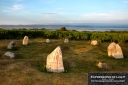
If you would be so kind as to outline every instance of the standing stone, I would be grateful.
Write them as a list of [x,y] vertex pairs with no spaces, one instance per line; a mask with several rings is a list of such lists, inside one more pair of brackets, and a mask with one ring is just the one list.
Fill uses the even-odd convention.
[[64,41],[64,43],[69,43],[69,39],[68,41],[67,37]]
[[114,56],[116,51],[116,44],[117,43],[113,42],[108,46],[108,54],[109,58],[110,56]]
[[109,57],[112,56],[116,59],[119,59],[124,58],[123,55],[123,53],[121,47],[120,48],[119,44],[117,44],[115,42],[111,43],[108,47],[108,55]]
[[46,43],[50,43],[50,39],[46,39]]
[[15,56],[15,54],[11,52],[7,52],[1,57],[4,58],[14,58]]
[[47,56],[46,66],[46,70],[49,72],[58,72],[56,73],[64,72],[63,62],[61,49],[59,45],[52,53]]
[[116,51],[114,55],[114,58],[119,59],[124,58],[123,55],[121,47],[120,48],[119,44],[116,44]]
[[95,45],[93,46],[98,45],[98,41],[96,40],[92,40],[91,43],[91,45]]
[[15,47],[15,43],[16,42],[12,41],[8,44],[7,49],[11,49]]
[[25,36],[23,40],[23,44],[22,42],[23,45],[28,45],[29,41],[29,40],[28,36]]

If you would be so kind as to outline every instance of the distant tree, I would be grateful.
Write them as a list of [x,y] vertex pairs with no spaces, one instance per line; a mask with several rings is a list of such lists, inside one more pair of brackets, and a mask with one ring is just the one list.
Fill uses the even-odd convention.
[[46,30],[46,28],[41,28],[41,30]]
[[61,31],[67,31],[66,27],[61,27]]
[[76,30],[71,30],[74,31],[78,31]]
[[25,28],[19,28],[19,30],[28,30]]

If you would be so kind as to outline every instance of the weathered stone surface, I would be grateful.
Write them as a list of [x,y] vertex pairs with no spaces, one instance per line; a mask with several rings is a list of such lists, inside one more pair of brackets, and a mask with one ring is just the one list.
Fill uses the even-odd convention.
[[117,59],[125,58],[123,56],[123,55],[121,47],[120,48],[119,44],[116,44],[116,51],[113,57]]
[[108,68],[108,65],[105,63],[100,62],[97,64],[98,68],[99,68],[103,69],[101,68],[106,69]]
[[15,56],[15,54],[11,52],[7,52],[1,57],[4,58],[14,58]]
[[29,41],[29,40],[28,36],[25,36],[23,40],[23,44],[22,42],[23,45],[28,45]]
[[64,72],[63,62],[61,49],[59,45],[52,53],[47,56],[46,66],[46,70],[49,72],[58,72],[56,73]]
[[115,59],[119,59],[124,58],[123,55],[123,53],[121,47],[120,48],[119,44],[117,44],[114,42],[112,42],[108,47],[108,56],[110,57],[111,56],[115,58]]
[[46,39],[46,43],[50,43],[50,39]]
[[92,40],[91,43],[91,45],[98,45],[98,41],[96,40]]
[[115,55],[116,49],[116,44],[117,43],[113,42],[108,46],[108,56],[110,57]]
[[64,43],[69,43],[69,39],[66,38],[64,41]]
[[15,47],[15,43],[16,42],[12,41],[8,44],[7,49],[11,49]]

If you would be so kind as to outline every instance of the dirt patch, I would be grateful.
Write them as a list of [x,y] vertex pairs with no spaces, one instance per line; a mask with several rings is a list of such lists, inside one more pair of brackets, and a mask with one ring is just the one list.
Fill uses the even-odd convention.
[[70,47],[62,46],[61,45],[61,50],[64,51],[69,51],[70,49]]
[[85,53],[97,47],[95,46],[89,45],[85,47],[81,47],[74,49],[74,50],[76,54],[80,54]]

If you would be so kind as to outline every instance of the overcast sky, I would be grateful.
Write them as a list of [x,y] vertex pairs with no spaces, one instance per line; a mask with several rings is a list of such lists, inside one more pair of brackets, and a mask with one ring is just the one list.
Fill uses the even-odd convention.
[[128,24],[128,0],[0,0],[0,24],[44,24],[69,23],[115,23]]

